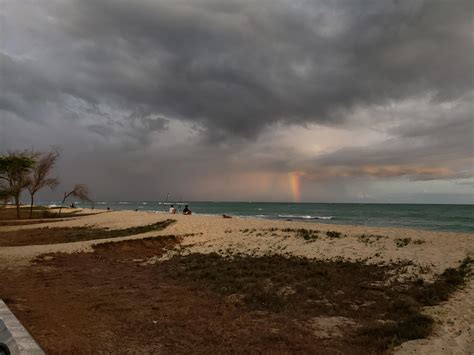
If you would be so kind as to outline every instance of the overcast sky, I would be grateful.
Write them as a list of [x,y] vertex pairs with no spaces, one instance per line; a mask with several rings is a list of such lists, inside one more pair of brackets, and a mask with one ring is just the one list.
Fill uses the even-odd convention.
[[0,152],[31,147],[45,151],[52,145],[61,147],[61,158],[56,170],[62,182],[55,192],[42,191],[41,199],[56,199],[73,183],[87,183],[95,200],[161,200],[167,193],[188,200],[347,202],[474,203],[474,143],[473,32],[474,2],[470,0],[307,0],[67,0],[0,0]]

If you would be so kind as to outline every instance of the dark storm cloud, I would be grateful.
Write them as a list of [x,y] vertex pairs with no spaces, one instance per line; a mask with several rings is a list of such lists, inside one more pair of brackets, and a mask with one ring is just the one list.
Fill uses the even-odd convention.
[[0,76],[1,80],[0,87],[0,109],[17,115],[22,118],[31,119],[35,114],[35,110],[41,109],[50,100],[57,100],[60,92],[55,86],[42,75],[40,70],[35,65],[29,61],[20,61],[0,52]]
[[[4,90],[25,100],[32,98],[44,102],[61,99],[60,94],[69,94],[93,105],[102,102],[117,108],[134,111],[138,107],[149,114],[168,115],[200,124],[214,137],[255,137],[264,127],[276,122],[340,122],[351,108],[358,105],[382,104],[391,99],[399,99],[433,92],[435,100],[450,100],[462,94],[471,87],[472,40],[470,26],[473,6],[471,1],[338,1],[334,2],[236,1],[122,1],[96,0],[45,4],[54,20],[48,31],[56,31],[60,34],[50,44],[48,62],[33,63],[2,57]],[[10,110],[18,109],[23,117],[28,114],[11,100],[2,105]],[[33,81],[33,85],[23,87],[22,82]],[[8,74],[21,69],[23,75]]]
[[[408,177],[415,180],[450,179],[472,176],[472,90],[473,76],[472,1],[375,0],[333,1],[237,0],[233,1],[195,0],[154,0],[114,1],[110,0],[34,1],[7,0],[0,10],[0,115],[0,149],[6,149],[19,142],[37,145],[60,144],[65,147],[64,172],[67,181],[82,177],[93,186],[100,176],[100,190],[113,196],[126,182],[130,198],[147,195],[150,185],[159,196],[167,186],[184,186],[191,175],[196,184],[245,172],[285,174],[292,171],[302,173],[307,179],[320,180],[359,177],[389,178]],[[312,123],[345,129],[382,125],[381,133],[387,136],[384,141],[361,147],[341,142],[345,148],[322,152],[311,158],[301,154],[300,147],[280,147],[265,135],[277,126],[282,132],[290,125],[304,126]],[[410,110],[398,112],[398,105],[408,100],[415,102]],[[370,117],[362,121],[353,114],[360,109]],[[177,143],[160,145],[168,133]],[[425,105],[419,113],[416,108],[417,99]],[[388,108],[380,117],[378,107]],[[186,186],[191,196],[195,186]]]

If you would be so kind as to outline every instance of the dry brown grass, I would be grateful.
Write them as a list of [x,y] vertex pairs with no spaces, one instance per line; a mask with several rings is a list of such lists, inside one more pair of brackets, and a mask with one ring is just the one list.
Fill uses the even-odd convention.
[[[94,253],[52,254],[41,257],[32,268],[1,274],[0,294],[47,352],[77,352],[85,349],[78,346],[87,338],[87,352],[114,352],[118,343],[122,352],[210,353],[239,352],[287,353],[294,352],[331,354],[340,353],[363,354],[385,353],[392,346],[406,340],[424,337],[430,332],[432,321],[421,313],[421,307],[444,300],[469,277],[472,261],[467,260],[460,268],[447,271],[433,284],[394,281],[388,276],[400,266],[380,266],[338,261],[319,262],[297,257],[267,256],[255,258],[246,256],[224,257],[217,255],[190,254],[155,264],[146,264],[148,258],[162,255],[179,242],[179,237],[169,236],[102,244],[94,246]],[[342,336],[321,337],[313,326],[317,319],[339,319],[341,316],[355,322],[338,330]]]

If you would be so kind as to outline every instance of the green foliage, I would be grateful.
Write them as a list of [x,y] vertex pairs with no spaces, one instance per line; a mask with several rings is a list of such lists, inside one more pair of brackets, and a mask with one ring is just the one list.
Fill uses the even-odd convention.
[[35,163],[35,160],[30,153],[23,152],[21,153],[10,153],[6,155],[0,156],[0,177],[2,177],[10,183],[16,178],[29,172],[32,168]]
[[0,189],[2,198],[5,202],[10,198],[14,198],[17,209],[17,217],[20,218],[19,205],[20,207],[20,196],[22,191],[28,184],[28,175],[35,163],[35,154],[30,151],[25,151],[23,152],[11,152],[5,155],[0,156]]

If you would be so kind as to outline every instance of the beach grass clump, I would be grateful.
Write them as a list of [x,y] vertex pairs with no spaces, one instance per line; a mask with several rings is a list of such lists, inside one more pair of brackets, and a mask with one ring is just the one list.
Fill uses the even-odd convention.
[[327,231],[326,234],[326,236],[332,239],[337,238],[341,238],[342,234],[340,232],[334,231]]
[[411,243],[417,245],[424,244],[425,242],[424,240],[418,239],[413,240],[412,238],[408,237],[404,238],[399,238],[395,239],[395,243],[398,248],[404,247],[410,244]]
[[397,238],[395,241],[396,246],[399,248],[407,246],[412,240],[412,239],[408,237],[409,238]]
[[110,230],[103,228],[79,227],[64,227],[52,228],[46,227],[42,228],[26,229],[3,232],[0,237],[0,246],[15,246],[40,245],[66,243],[100,239],[115,238],[141,234],[154,231],[161,231],[176,221],[168,218],[167,220],[162,221],[147,225],[131,227],[123,229]]
[[301,238],[302,238],[307,241],[313,241],[317,239],[318,238],[318,234],[319,232],[314,230],[300,229],[299,228],[296,232],[296,237]]
[[244,234],[250,235],[256,232],[257,230],[254,228],[246,228],[244,229],[243,229],[238,230]]
[[[319,230],[315,230],[302,228],[294,229],[296,228],[285,228],[280,230],[285,233],[292,233],[295,237],[305,239],[303,240],[310,241],[315,241],[319,236]],[[278,229],[274,229],[272,230],[276,230]]]
[[357,238],[358,241],[367,245],[371,245],[383,238],[388,238],[386,237],[381,235],[367,234],[361,234],[363,235],[359,235]]

